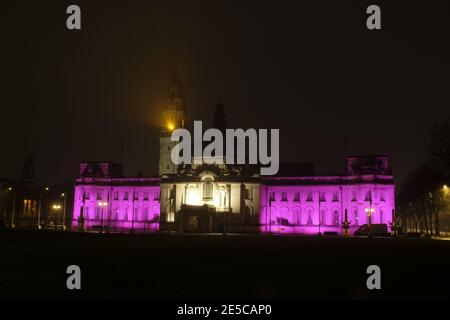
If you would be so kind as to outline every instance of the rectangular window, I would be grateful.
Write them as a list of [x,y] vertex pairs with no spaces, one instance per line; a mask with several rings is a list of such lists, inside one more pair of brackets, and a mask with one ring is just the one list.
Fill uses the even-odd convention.
[[85,191],[84,196],[86,200],[89,200],[90,198],[90,192],[89,191]]
[[119,195],[118,191],[115,191],[113,195],[113,200],[118,200],[119,199]]
[[300,192],[295,192],[294,195],[294,200],[295,202],[299,202],[300,200]]
[[139,200],[139,192],[135,192],[134,195],[134,200]]
[[287,193],[286,192],[282,192],[282,197],[281,201],[287,201]]
[[270,192],[270,196],[269,201],[275,201],[275,192]]
[[311,202],[313,201],[312,196],[312,192],[310,191],[307,192],[307,197],[306,201]]
[[211,200],[213,197],[213,186],[212,179],[210,178],[206,178],[203,185],[203,199],[206,200]]
[[380,201],[385,201],[385,196],[384,191],[380,191]]
[[319,199],[321,202],[325,202],[326,200],[326,193],[324,191],[320,191],[319,194]]
[[245,188],[245,199],[250,200],[252,199],[252,195],[251,188]]
[[333,194],[333,202],[338,202],[339,200],[339,193],[338,191],[334,191]]
[[144,199],[146,202],[149,198],[149,196],[148,192],[144,192]]
[[127,190],[125,193],[124,191],[124,195],[123,200],[128,200],[128,199],[129,194]]
[[97,200],[102,200],[102,193],[99,191],[98,190],[96,197]]
[[355,201],[353,202],[357,201],[357,192],[356,191],[352,191],[352,197],[351,201]]
[[366,190],[365,201],[371,201],[372,199],[372,194],[371,190],[367,191]]

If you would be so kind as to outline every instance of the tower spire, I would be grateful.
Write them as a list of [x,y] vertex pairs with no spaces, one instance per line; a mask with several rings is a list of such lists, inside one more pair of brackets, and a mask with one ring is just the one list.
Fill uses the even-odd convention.
[[170,135],[172,131],[178,128],[184,128],[185,126],[186,111],[184,93],[184,87],[180,75],[178,68],[176,68],[168,87],[168,95],[162,116],[161,134]]
[[213,128],[219,129],[222,133],[225,133],[226,127],[226,113],[224,108],[225,106],[220,99],[218,103],[216,106],[214,113]]
[[171,140],[171,135],[174,130],[180,128],[185,128],[186,124],[186,110],[184,94],[184,88],[178,68],[177,67],[169,83],[168,90],[168,94],[162,115],[162,118],[160,134],[160,150],[159,169],[159,173],[162,177],[164,175],[177,174],[177,168],[171,159],[171,151],[177,142]]

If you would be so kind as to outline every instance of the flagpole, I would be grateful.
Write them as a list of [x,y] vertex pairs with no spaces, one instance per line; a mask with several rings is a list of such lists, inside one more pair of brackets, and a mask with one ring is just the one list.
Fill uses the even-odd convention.
[[319,230],[318,235],[321,235],[321,209],[320,211],[321,207],[320,209],[321,202],[321,198],[320,189],[319,192],[319,206],[318,211],[319,215],[318,213],[319,223],[318,221]]
[[132,202],[132,224],[131,233],[134,233],[134,224],[135,212],[134,208],[135,209],[134,205],[135,195],[135,188],[133,188],[133,193],[132,197],[133,195]]

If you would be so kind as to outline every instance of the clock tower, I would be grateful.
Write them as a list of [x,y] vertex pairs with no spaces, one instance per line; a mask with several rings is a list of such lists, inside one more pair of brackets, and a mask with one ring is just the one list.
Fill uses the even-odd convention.
[[174,130],[180,128],[185,128],[186,124],[186,112],[183,88],[183,84],[180,78],[179,70],[176,70],[169,85],[168,91],[168,95],[162,115],[162,121],[160,131],[160,140],[159,176],[177,174],[177,166],[171,161],[171,154],[172,148],[179,142],[171,141],[171,135]]

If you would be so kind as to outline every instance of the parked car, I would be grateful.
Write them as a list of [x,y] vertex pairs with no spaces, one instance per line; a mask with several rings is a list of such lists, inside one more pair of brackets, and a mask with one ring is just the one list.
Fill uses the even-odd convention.
[[369,224],[364,224],[354,232],[355,237],[356,236],[387,236],[389,235],[387,225],[385,224],[375,224],[367,225]]

